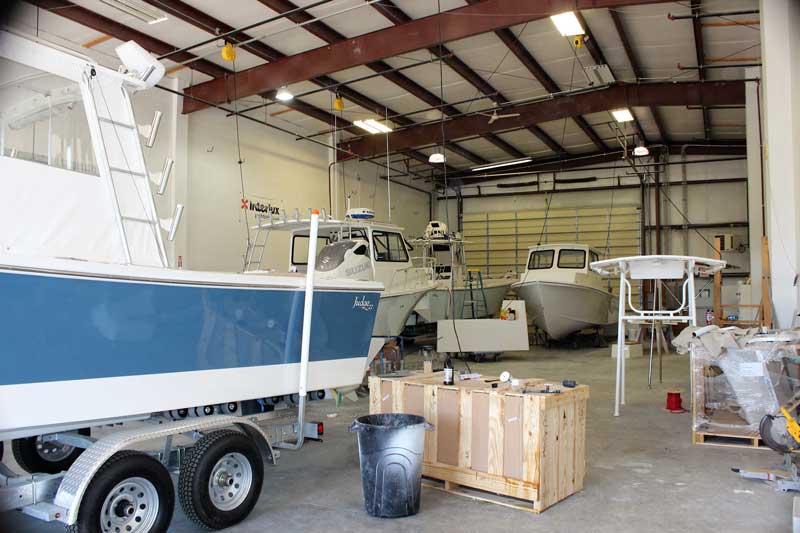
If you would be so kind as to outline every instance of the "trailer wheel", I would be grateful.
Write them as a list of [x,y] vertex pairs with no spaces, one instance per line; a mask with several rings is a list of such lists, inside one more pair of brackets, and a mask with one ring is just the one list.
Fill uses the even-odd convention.
[[96,472],[81,501],[77,522],[66,529],[72,533],[159,533],[166,532],[171,521],[174,509],[174,493],[172,481],[166,468],[156,459],[143,453],[134,451],[123,451],[115,454]]
[[[41,442],[37,436],[12,440],[11,446],[14,457],[19,466],[29,473],[44,473],[53,474],[68,470],[82,452],[83,449],[68,445],[54,442]],[[90,428],[81,428],[78,433],[85,436],[91,436]]]
[[226,528],[242,521],[250,514],[260,495],[263,479],[263,463],[260,451],[253,440],[242,433],[232,430],[222,430],[205,435],[189,451],[181,463],[178,494],[185,515],[194,522],[206,528],[215,530]]

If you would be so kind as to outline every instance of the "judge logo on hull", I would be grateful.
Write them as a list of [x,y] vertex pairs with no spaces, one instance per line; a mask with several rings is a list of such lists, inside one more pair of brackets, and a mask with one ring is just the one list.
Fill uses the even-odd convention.
[[353,308],[357,308],[361,309],[365,311],[370,311],[374,308],[374,304],[366,299],[366,296],[362,296],[360,297],[356,297],[353,304]]

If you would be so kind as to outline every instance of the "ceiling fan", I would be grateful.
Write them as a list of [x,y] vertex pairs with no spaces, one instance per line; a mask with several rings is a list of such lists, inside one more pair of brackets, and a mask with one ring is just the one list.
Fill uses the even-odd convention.
[[486,113],[478,113],[481,115],[489,117],[488,124],[492,124],[498,120],[506,118],[510,118],[520,116],[520,113],[516,113],[500,114],[497,113],[497,109],[494,109],[491,115]]

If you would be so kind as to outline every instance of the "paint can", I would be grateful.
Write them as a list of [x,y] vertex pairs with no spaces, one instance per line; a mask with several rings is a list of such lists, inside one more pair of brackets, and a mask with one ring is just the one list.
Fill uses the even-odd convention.
[[667,391],[666,404],[665,409],[672,413],[682,413],[686,412],[682,405],[681,391]]

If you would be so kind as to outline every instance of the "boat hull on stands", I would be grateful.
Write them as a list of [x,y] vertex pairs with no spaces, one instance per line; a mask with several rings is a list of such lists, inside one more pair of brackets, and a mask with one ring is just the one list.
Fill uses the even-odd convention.
[[403,291],[385,291],[381,296],[373,331],[373,337],[395,337],[401,334],[410,315],[422,298],[431,291],[431,287],[419,287]]
[[[476,304],[477,317],[473,317],[471,307],[464,308],[465,294],[469,293],[463,286],[453,289],[453,305],[454,313],[450,313],[450,299],[449,280],[440,280],[437,284],[436,288],[422,298],[414,310],[419,316],[427,322],[434,322],[445,319],[454,318],[462,318],[466,319],[492,317],[499,314],[503,300],[511,285],[511,280],[484,280],[484,293],[486,298],[487,312],[483,313],[482,304]],[[480,290],[473,290],[476,299],[480,299]]]
[[511,286],[526,303],[526,309],[534,324],[554,340],[558,340],[585,328],[603,326],[609,323],[609,310],[612,294],[603,290],[578,284],[538,281],[526,281]]

